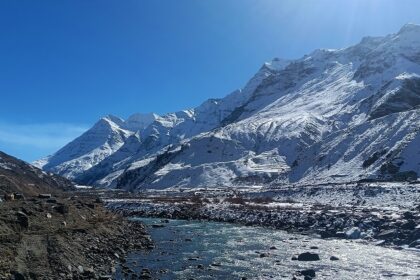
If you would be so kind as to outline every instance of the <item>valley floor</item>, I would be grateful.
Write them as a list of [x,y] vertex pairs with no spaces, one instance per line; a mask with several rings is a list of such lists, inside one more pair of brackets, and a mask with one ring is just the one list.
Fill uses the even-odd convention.
[[[175,227],[178,223],[169,225],[167,219],[188,220],[180,226],[187,229],[191,226],[205,227],[206,223],[196,223],[204,220],[277,229],[272,234],[282,235],[280,229],[292,233],[287,238],[305,235],[321,244],[318,238],[334,241],[337,247],[346,246],[338,239],[349,239],[365,246],[357,249],[370,250],[379,245],[401,250],[409,250],[411,254],[401,254],[401,262],[405,256],[416,257],[420,248],[420,184],[382,183],[356,183],[337,185],[282,186],[274,188],[252,187],[229,189],[193,189],[151,190],[136,194],[119,191],[85,189],[56,195],[50,198],[28,197],[24,200],[4,201],[0,203],[0,279],[123,279],[141,277],[148,279],[153,276],[155,266],[170,278],[173,268],[171,262],[155,264],[161,257],[152,260],[149,256],[166,252],[167,248],[154,249],[139,259],[137,255],[155,247],[141,222],[128,220],[121,217],[155,217],[148,230],[159,237],[157,230]],[[185,241],[172,244],[181,256],[192,241],[182,235],[178,237]],[[249,230],[257,234],[265,229],[241,226],[233,228],[238,233]],[[179,263],[178,271],[182,271],[194,258]],[[270,234],[266,233],[266,241],[261,248],[268,246]],[[174,239],[165,235],[165,243]],[[286,262],[292,256],[282,255]],[[305,250],[301,247],[295,247],[296,251]],[[293,263],[290,273],[296,268]],[[157,239],[156,246],[162,246]],[[219,266],[210,264],[216,270]],[[259,255],[265,259],[265,254]]]
[[126,216],[156,217],[161,218],[193,220],[204,220],[242,224],[252,226],[261,226],[284,230],[293,233],[313,234],[323,238],[359,239],[371,244],[380,245],[401,249],[403,248],[420,249],[420,184],[396,183],[355,183],[338,185],[285,186],[276,188],[267,188],[257,187],[253,188],[180,190],[150,191],[140,193],[136,196],[115,192],[110,195],[104,194],[104,200],[108,207]]

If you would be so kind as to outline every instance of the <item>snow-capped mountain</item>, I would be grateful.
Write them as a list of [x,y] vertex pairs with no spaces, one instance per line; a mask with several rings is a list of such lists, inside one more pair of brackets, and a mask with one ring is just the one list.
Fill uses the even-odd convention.
[[76,178],[120,149],[125,143],[140,142],[138,131],[142,130],[155,120],[158,116],[154,114],[137,114],[132,116],[125,121],[117,117],[110,115],[102,118],[90,129],[82,135],[58,151],[53,155],[35,162],[35,166],[54,172],[72,179]]
[[276,59],[263,65],[243,89],[236,91],[222,99],[209,99],[197,108],[161,116],[153,115],[136,115],[125,121],[115,117],[107,117],[98,122],[93,128],[49,158],[43,160],[43,168],[71,178],[78,182],[100,186],[124,188],[131,190],[150,188],[213,186],[229,186],[249,184],[265,184],[354,181],[363,179],[414,180],[420,172],[420,25],[408,24],[397,33],[382,37],[367,37],[355,46],[338,50],[317,50],[299,59],[291,61]]

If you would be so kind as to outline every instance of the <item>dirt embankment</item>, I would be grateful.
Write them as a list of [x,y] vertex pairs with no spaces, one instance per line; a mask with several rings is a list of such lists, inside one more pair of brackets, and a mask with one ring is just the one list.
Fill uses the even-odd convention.
[[142,225],[138,223],[132,223],[106,210],[100,201],[92,197],[82,197],[75,193],[64,193],[42,198],[36,196],[28,197],[24,200],[5,201],[0,203],[0,279],[110,279],[115,271],[114,266],[119,262],[124,262],[124,257],[128,251],[143,249],[152,246],[150,239]]

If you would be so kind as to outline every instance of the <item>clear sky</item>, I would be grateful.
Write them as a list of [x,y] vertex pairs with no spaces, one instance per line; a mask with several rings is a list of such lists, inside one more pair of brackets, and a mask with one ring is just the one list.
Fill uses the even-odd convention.
[[264,62],[274,57],[298,58],[317,48],[341,48],[356,43],[365,35],[383,35],[396,32],[404,24],[409,22],[420,23],[420,1],[416,0],[188,0],[45,0],[6,0],[0,2],[0,141],[0,150],[30,161],[53,152],[89,127],[100,117],[107,114],[114,114],[124,118],[135,112],[156,112],[161,114],[197,106],[207,98],[222,97],[245,84]]

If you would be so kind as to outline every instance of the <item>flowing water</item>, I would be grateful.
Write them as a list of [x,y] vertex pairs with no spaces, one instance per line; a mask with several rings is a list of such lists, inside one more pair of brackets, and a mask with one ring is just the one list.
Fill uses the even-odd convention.
[[[141,218],[135,218],[147,225],[152,238],[156,243],[156,248],[146,252],[135,252],[130,254],[127,259],[127,265],[139,275],[143,267],[150,270],[154,279],[240,279],[244,277],[248,279],[290,279],[299,271],[307,269],[315,269],[317,279],[420,279],[420,253],[415,251],[390,249],[354,241],[338,240],[325,240],[307,236],[291,234],[281,231],[257,227],[248,227],[223,223],[191,221],[171,220],[167,223],[162,223],[161,219]],[[321,261],[305,262],[292,260],[293,256],[305,252],[319,253]],[[330,260],[331,255],[340,259],[336,261]],[[120,269],[117,276],[123,279]],[[164,227],[155,227],[151,225],[164,225]]]

